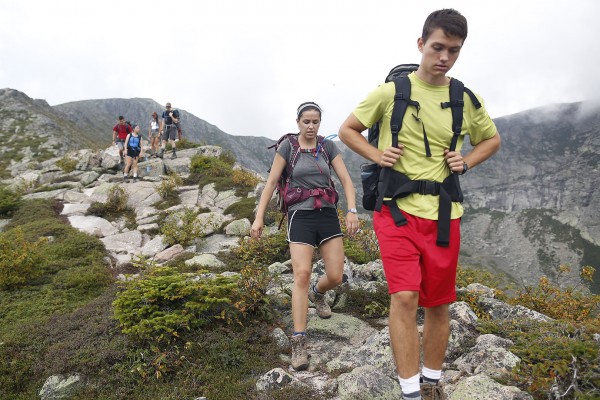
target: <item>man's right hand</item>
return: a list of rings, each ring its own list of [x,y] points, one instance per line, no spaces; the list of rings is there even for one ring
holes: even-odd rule
[[[399,143],[397,148],[393,147],[389,147],[385,149],[381,156],[380,160],[378,164],[382,167],[392,167],[396,162],[403,154],[404,145]]]

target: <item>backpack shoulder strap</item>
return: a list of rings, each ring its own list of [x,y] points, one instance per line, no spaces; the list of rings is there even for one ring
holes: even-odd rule
[[[291,181],[292,173],[295,166],[299,160],[300,152],[300,145],[298,140],[298,136],[295,134],[287,134],[281,139],[286,138],[290,144],[291,148],[290,157],[286,165],[287,175],[286,181]]]
[[[450,151],[454,151],[456,149],[456,145],[462,129],[464,102],[463,98],[465,90],[463,83],[457,79],[451,77],[449,90],[450,92],[450,102],[441,102],[441,107],[444,109],[450,107],[452,114],[452,127],[453,135],[449,149]]]
[[[323,155],[330,168],[331,166],[331,159],[326,146],[326,138],[320,135],[317,135],[317,152],[321,151],[322,150]]]
[[[411,91],[411,84],[410,79],[406,76],[401,76],[401,77],[393,81],[395,85],[394,105],[390,121],[390,125],[392,136],[392,147],[398,147],[398,134],[402,127],[402,122],[407,109],[410,104],[418,108],[420,107],[419,103],[410,99]]]
[[[472,102],[476,109],[478,109],[482,106],[475,94],[468,88],[466,87],[464,87],[464,91],[468,94]]]
[[[464,105],[464,93],[467,93],[476,109],[481,108],[481,104],[473,92],[465,86],[460,80],[451,77],[450,86],[450,101],[441,103],[441,108],[446,108],[451,107],[453,123],[452,124],[453,136],[450,147],[450,152],[455,150],[458,138],[462,129]]]
[[[398,147],[398,134],[402,127],[402,122],[408,106],[411,105],[419,109],[420,107],[419,103],[410,99],[411,91],[411,83],[408,76],[402,76],[393,81],[395,85],[395,91],[393,111],[390,120],[390,125],[392,137],[392,147]],[[385,190],[388,186],[391,174],[391,168],[382,168],[378,184],[378,196],[376,201],[375,210],[380,211],[383,204]]]

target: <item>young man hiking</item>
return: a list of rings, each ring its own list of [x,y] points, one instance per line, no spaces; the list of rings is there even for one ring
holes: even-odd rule
[[[157,157],[163,158],[163,157],[167,142],[170,140],[172,147],[172,154],[171,159],[177,158],[176,151],[177,128],[177,124],[179,123],[179,111],[171,109],[171,103],[167,102],[165,108],[166,108],[162,115],[160,123],[160,129],[162,142],[160,152]]]
[[[383,167],[379,188],[387,197],[376,209],[373,220],[391,298],[389,322],[390,338],[400,383],[404,399],[446,399],[439,381],[449,337],[449,304],[456,300],[455,283],[460,241],[460,218],[463,213],[458,177],[492,156],[500,148],[500,137],[480,98],[462,93],[463,101],[450,102],[450,78],[446,75],[457,60],[467,35],[467,20],[458,12],[450,8],[431,13],[425,22],[422,35],[417,41],[418,49],[422,54],[419,68],[410,75],[410,99],[397,136],[398,144],[393,147],[391,119],[396,91],[395,81],[383,84],[370,93],[349,116],[340,128],[339,137],[352,150]],[[425,307],[423,336],[423,367],[420,375],[420,344],[416,320],[417,306]],[[381,120],[378,147],[371,146],[360,133]],[[463,156],[460,151],[466,133],[470,136],[472,151]],[[456,105],[463,108],[456,118],[453,114]],[[453,131],[453,118],[463,119]],[[398,182],[412,189],[401,192]],[[456,142],[451,145],[456,130]]]
[[[113,145],[117,146],[119,150],[120,162],[122,165],[124,162],[125,138],[133,131],[130,125],[126,124],[125,118],[122,116],[118,116],[118,122],[113,128],[112,139],[113,137]]]

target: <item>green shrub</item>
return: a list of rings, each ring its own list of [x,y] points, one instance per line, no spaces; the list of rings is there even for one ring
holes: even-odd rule
[[[240,271],[241,277],[238,281],[238,286],[239,290],[237,294],[238,299],[234,305],[244,318],[257,315],[267,319],[272,318],[272,313],[269,307],[269,302],[266,293],[272,279],[267,267],[256,265],[247,265]]]
[[[44,257],[40,249],[41,245],[47,241],[43,237],[33,243],[26,240],[21,228],[17,227],[0,234],[0,289],[14,289],[22,286],[37,276],[41,275],[40,265]]]
[[[170,246],[177,244],[181,244],[182,246],[186,246],[192,243],[192,241],[205,235],[206,229],[197,218],[198,214],[192,209],[186,209],[167,216],[162,224],[161,223],[160,231],[163,236],[166,243]]]
[[[128,193],[119,185],[114,185],[109,189],[106,202],[103,203],[99,202],[93,202],[87,210],[87,215],[94,215],[105,218],[109,220],[114,220],[124,215],[126,212],[131,211],[127,204],[129,197]]]
[[[222,152],[222,154],[218,158],[231,167],[233,167],[236,162],[236,158],[234,154],[234,153],[229,150],[226,150]]]
[[[555,319],[579,322],[584,321],[593,316],[598,316],[600,312],[600,295],[596,295],[584,293],[576,287],[570,287],[562,288],[550,282],[548,278],[544,276],[539,281],[537,286],[526,286],[519,291],[516,296],[509,301],[512,304],[519,304],[549,316]],[[589,266],[582,268],[581,275],[582,279],[591,281],[595,269]],[[559,274],[570,272],[570,267],[566,266],[559,266]]]
[[[36,222],[47,219],[56,219],[56,216],[62,208],[62,205],[53,200],[39,199],[35,199],[22,202],[18,209],[14,212],[10,223],[6,226],[6,230],[18,227],[31,222]],[[28,236],[29,232],[24,230],[25,235]]]
[[[235,169],[232,173],[232,180],[233,184],[237,187],[237,191],[238,195],[246,197],[247,193],[255,188],[260,181],[260,178],[253,173],[249,171],[241,169]]]
[[[52,282],[55,288],[65,291],[69,291],[70,295],[77,296],[93,297],[99,295],[113,280],[106,267],[97,264],[89,266],[87,265],[60,270],[54,276]]]
[[[237,219],[247,218],[251,223],[254,219],[254,211],[256,204],[256,199],[252,197],[246,197],[241,200],[231,205],[225,209],[223,213],[226,215],[231,214]]]
[[[345,221],[345,215],[342,210],[338,210],[338,216],[344,237],[344,251],[346,256],[350,260],[358,264],[364,264],[375,260],[380,259],[380,253],[377,238],[373,229],[366,227],[366,222],[359,219],[359,230],[355,235],[351,236],[347,235],[347,231]]]
[[[62,158],[57,161],[56,160],[56,165],[62,170],[67,173],[71,172],[75,170],[78,163],[78,161],[77,160],[66,155],[65,154]]]
[[[224,319],[227,307],[231,302],[231,296],[236,287],[235,279],[218,276],[212,279],[204,279],[194,280],[191,275],[181,273],[170,267],[158,267],[148,271],[139,278],[130,281],[123,284],[124,290],[118,294],[114,302],[115,316],[119,322],[123,332],[139,340],[147,340],[157,343],[169,343],[184,331],[199,328],[219,318]]]
[[[507,384],[516,386],[528,392],[536,399],[547,399],[552,386],[561,394],[566,393],[563,399],[596,399],[600,389],[600,370],[598,366],[599,347],[593,335],[600,333],[600,321],[596,320],[573,324],[559,321],[547,323],[527,319],[523,320],[506,320],[482,322],[477,329],[482,333],[491,333],[508,338],[515,343],[509,350],[522,359],[506,380]]]
[[[200,155],[192,156],[191,163],[191,171],[197,173],[210,177],[232,177],[232,165],[220,158],[213,157]]]
[[[200,144],[192,142],[184,137],[182,137],[182,139],[177,142],[177,147],[176,145],[177,150],[180,150],[192,148],[196,148],[201,146]],[[166,147],[166,151],[172,150],[172,147],[170,142],[168,142]]]
[[[11,191],[4,186],[0,186],[0,217],[10,217],[14,211],[18,208],[21,203],[21,196],[18,194]]]
[[[259,240],[250,238],[240,241],[240,245],[232,250],[228,255],[223,255],[223,259],[227,260],[228,265],[232,271],[241,271],[246,265],[262,266],[264,267],[276,262],[284,262],[290,258],[286,229],[284,227],[276,233],[269,235],[265,235]]]
[[[178,174],[174,173],[170,174],[166,180],[162,180],[156,190],[160,196],[164,199],[171,198],[175,198],[179,196],[177,190],[183,183],[182,178]]]

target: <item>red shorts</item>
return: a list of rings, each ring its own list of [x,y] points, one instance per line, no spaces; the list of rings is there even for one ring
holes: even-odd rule
[[[390,294],[402,291],[419,291],[419,305],[425,307],[432,307],[450,303],[456,300],[456,292],[455,288],[457,267],[460,244],[460,219],[451,219],[450,230],[450,242],[449,247],[441,247],[436,245],[437,233],[437,221],[420,218],[403,212],[408,222],[404,226],[396,227],[388,207],[384,205],[380,212],[374,212],[374,229],[378,238],[383,266]]]

